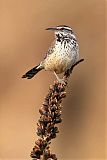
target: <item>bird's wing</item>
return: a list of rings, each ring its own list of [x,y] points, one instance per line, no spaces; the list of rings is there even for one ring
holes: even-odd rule
[[[44,57],[44,60],[50,55],[54,52],[55,45],[55,41],[53,42],[52,43]]]

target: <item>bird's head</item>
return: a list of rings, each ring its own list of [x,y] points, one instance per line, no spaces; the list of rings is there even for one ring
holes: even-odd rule
[[[50,30],[55,32],[56,39],[57,37],[60,41],[60,39],[65,37],[68,38],[66,37],[70,38],[73,34],[72,28],[68,26],[64,25],[59,25],[59,26],[47,28],[46,30]]]

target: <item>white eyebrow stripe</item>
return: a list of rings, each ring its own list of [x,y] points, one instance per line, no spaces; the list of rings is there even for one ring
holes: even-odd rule
[[[61,26],[63,27],[58,27],[59,29],[64,28],[69,30],[73,30],[69,27]]]

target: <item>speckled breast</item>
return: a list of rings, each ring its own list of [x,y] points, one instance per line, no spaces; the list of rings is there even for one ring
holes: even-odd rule
[[[59,74],[63,72],[70,68],[78,59],[78,46],[76,45],[74,49],[74,45],[70,43],[68,43],[66,42],[68,41],[64,41],[67,43],[64,43],[60,44],[62,43],[57,43],[54,48],[52,53],[48,55],[47,56],[44,62],[44,66],[45,70],[55,71],[58,75]]]

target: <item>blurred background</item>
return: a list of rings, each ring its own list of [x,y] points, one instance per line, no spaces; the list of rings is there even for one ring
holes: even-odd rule
[[[40,62],[54,38],[53,33],[45,30],[45,28],[62,24],[71,26],[77,35],[80,47],[80,58],[84,58],[86,60],[76,67],[72,75],[69,80],[67,91],[67,97],[63,102],[63,122],[59,124],[60,132],[57,137],[57,138],[52,141],[51,149],[53,153],[56,153],[59,160],[102,160],[106,159],[106,149],[105,110],[106,112],[105,103],[105,28],[105,2],[102,0],[80,0],[82,1],[74,0],[41,0],[43,1],[35,0],[0,0],[0,158],[4,160],[10,159],[30,160],[29,156],[32,149],[37,138],[36,133],[36,125],[39,115],[38,111],[48,91],[49,85],[52,84],[55,79],[54,73],[42,71],[37,76],[30,80],[21,79],[21,76],[28,70]]]

